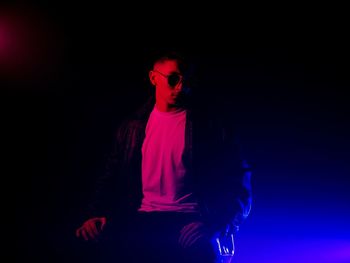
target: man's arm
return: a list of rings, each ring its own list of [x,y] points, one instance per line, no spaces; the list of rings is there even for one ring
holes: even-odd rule
[[[222,166],[224,170],[222,171],[225,175],[226,181],[223,187],[223,194],[222,198],[228,200],[222,200],[224,207],[224,212],[226,216],[223,217],[223,223],[226,224],[225,231],[228,231],[232,233],[236,233],[241,225],[249,215],[252,207],[252,183],[251,185],[252,170],[250,165],[244,156],[242,156],[242,152],[240,148],[240,144],[231,126],[225,125],[222,132],[224,165]]]
[[[87,207],[87,214],[90,218],[93,217],[110,216],[110,214],[117,201],[116,199],[118,180],[118,171],[120,167],[121,157],[120,146],[121,134],[121,130],[122,129],[118,128],[115,133],[113,140],[113,144],[112,148],[105,161],[105,165],[96,180],[95,185],[94,191],[90,202]]]
[[[104,169],[97,178],[95,184],[95,188],[90,201],[87,206],[85,211],[83,213],[84,221],[76,230],[76,237],[82,238],[86,241],[91,240],[96,240],[104,229],[109,220],[111,213],[117,202],[115,196],[116,194],[117,176],[120,163],[120,129],[118,129],[114,137],[112,149],[106,160]]]

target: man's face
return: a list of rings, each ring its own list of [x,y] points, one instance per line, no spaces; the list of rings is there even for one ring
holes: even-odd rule
[[[168,60],[161,63],[157,63],[154,67],[150,72],[149,75],[151,83],[155,86],[156,90],[156,101],[157,105],[161,105],[167,107],[176,107],[179,101],[182,90],[183,85],[182,80],[182,75],[178,64],[176,60]]]

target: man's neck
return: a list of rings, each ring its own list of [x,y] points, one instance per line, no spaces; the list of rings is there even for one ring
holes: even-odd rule
[[[176,111],[180,109],[182,109],[182,107],[180,107],[177,105],[168,105],[170,104],[156,102],[155,107],[161,112],[171,112]]]

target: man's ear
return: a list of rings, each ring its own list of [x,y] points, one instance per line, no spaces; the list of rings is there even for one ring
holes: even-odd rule
[[[151,71],[153,70],[149,71],[149,78],[152,85],[155,86],[156,84],[155,79],[155,75],[153,71]]]

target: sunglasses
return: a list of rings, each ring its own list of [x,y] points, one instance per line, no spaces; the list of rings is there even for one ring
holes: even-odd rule
[[[167,78],[167,79],[169,86],[174,88],[176,86],[181,82],[183,81],[183,76],[181,74],[177,73],[175,73],[175,72],[168,75],[166,75],[156,70],[152,70],[158,73],[164,77]]]

